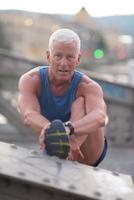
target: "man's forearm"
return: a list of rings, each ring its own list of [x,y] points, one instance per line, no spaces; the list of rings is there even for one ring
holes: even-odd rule
[[[43,128],[49,124],[50,123],[49,120],[48,120],[39,113],[35,111],[29,111],[25,113],[24,116],[24,124],[30,128],[35,132],[39,133],[40,134],[42,128]]]
[[[81,119],[77,121],[73,122],[74,130],[74,131],[77,135],[90,134],[90,133],[95,131],[99,128],[104,127],[105,123],[105,114],[97,111],[95,112],[93,112],[88,114],[84,117]]]

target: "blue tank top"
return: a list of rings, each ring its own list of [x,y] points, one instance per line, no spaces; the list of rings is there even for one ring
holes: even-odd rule
[[[64,93],[63,95],[58,96],[53,94],[53,93],[51,90],[49,81],[48,76],[48,67],[44,66],[42,66],[39,68],[39,72],[41,80],[41,91],[39,97],[38,97],[42,115],[48,119],[50,121],[54,120],[55,119],[59,119],[63,121],[64,122],[70,120],[71,106],[73,102],[76,98],[76,94],[78,86],[82,78],[83,74],[84,73],[75,70],[71,83],[69,87]]]

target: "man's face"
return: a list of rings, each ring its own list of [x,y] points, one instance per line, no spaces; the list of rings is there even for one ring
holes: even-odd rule
[[[66,43],[64,42],[54,42],[53,47],[50,53],[48,50],[47,55],[47,59],[50,65],[50,68],[51,72],[56,79],[59,80],[67,81],[71,79],[75,68],[79,63],[80,61],[80,53],[76,47],[76,46],[75,42]]]

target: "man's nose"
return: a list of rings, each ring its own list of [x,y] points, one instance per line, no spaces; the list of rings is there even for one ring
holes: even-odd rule
[[[67,58],[65,57],[63,57],[61,61],[62,66],[67,66]]]

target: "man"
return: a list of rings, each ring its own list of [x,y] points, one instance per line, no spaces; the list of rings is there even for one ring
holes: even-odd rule
[[[76,67],[79,65],[81,56],[80,51],[81,42],[79,36],[73,31],[69,29],[60,29],[52,34],[49,40],[49,49],[46,53],[46,55],[49,66],[39,67],[33,69],[26,73],[20,78],[19,85],[19,109],[24,121],[24,124],[39,134],[39,140],[41,148],[46,151],[47,154],[51,155],[55,155],[59,157],[77,161],[89,165],[96,166],[104,159],[107,149],[107,143],[103,129],[105,125],[106,107],[103,97],[103,93],[100,86],[86,75],[76,70]]]

